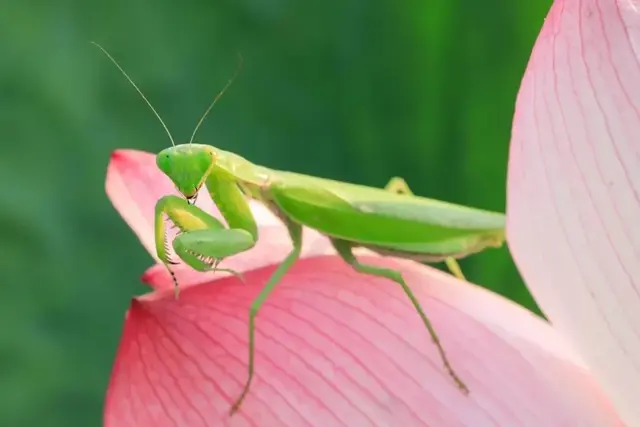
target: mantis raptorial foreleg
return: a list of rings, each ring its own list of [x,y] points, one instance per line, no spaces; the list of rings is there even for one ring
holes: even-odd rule
[[[254,246],[256,240],[251,233],[243,229],[227,228],[217,219],[196,206],[190,204],[184,199],[173,195],[169,195],[162,198],[157,202],[155,210],[155,228],[156,248],[158,257],[166,266],[174,282],[176,297],[179,291],[177,280],[170,266],[178,263],[170,258],[165,219],[165,214],[180,231],[171,244],[177,256],[189,266],[198,271],[225,271],[242,278],[241,274],[232,270],[217,268],[218,263],[223,258],[243,252]]]
[[[393,177],[388,183],[385,187],[385,190],[390,191],[394,193],[401,194],[412,195],[414,194],[404,179],[400,177]],[[454,276],[462,280],[466,281],[466,278],[463,273],[458,262],[457,262],[455,258],[450,257],[445,259],[444,261],[448,268]]]
[[[333,245],[336,250],[342,259],[360,273],[368,274],[389,279],[399,284],[409,298],[421,318],[438,350],[440,356],[447,371],[460,389],[465,393],[469,392],[468,388],[455,372],[452,367],[447,357],[436,332],[410,287],[406,283],[401,273],[395,270],[364,264],[359,262],[353,253],[351,244],[347,241],[335,239],[331,239]]]

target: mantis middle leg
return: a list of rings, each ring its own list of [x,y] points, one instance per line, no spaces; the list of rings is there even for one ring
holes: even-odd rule
[[[385,190],[398,194],[402,194],[413,195],[413,193],[404,179],[399,177],[393,177],[388,183],[385,187]],[[462,280],[467,281],[461,269],[459,264],[455,258],[450,257],[450,258],[445,259],[445,263],[452,274],[456,277]]]

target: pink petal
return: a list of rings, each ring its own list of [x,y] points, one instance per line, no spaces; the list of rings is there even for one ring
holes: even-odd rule
[[[270,267],[247,272],[248,286],[229,276],[209,285],[192,286],[184,290],[177,302],[170,291],[153,293],[133,300],[124,328],[106,400],[104,427],[305,426],[417,426],[600,427],[623,426],[580,361],[547,324],[518,306],[480,288],[459,281],[432,268],[370,256],[362,260],[402,269],[406,278],[424,304],[453,363],[472,391],[468,398],[461,394],[442,371],[440,361],[421,321],[398,286],[390,282],[358,274],[334,255],[301,260],[278,286],[258,316],[256,380],[240,412],[229,420],[227,412],[246,378],[247,307],[274,268]]]
[[[518,97],[511,147],[508,186],[508,242],[519,269],[536,299],[552,322],[579,350],[627,423],[636,426],[640,422],[640,249],[640,0],[555,0],[535,46]]]
[[[118,150],[113,153],[107,170],[106,185],[106,192],[116,209],[131,228],[152,257],[157,261],[153,231],[155,204],[163,195],[178,194],[171,181],[157,168],[153,154],[135,150]],[[290,239],[285,227],[276,217],[261,204],[251,201],[251,208],[260,228],[260,238],[255,247],[251,250],[227,259],[221,263],[220,268],[229,268],[241,271],[252,268],[261,267],[276,261],[280,262],[291,249]],[[314,231],[306,229],[303,250],[303,257],[331,252],[329,241]],[[183,265],[175,268],[177,275],[184,280],[193,281],[211,280],[215,275],[211,273],[198,273]],[[169,277],[166,268],[162,265],[155,265],[143,277],[143,282],[154,285]],[[196,205],[220,219],[224,221],[219,211],[213,203],[206,190],[202,189],[198,197]],[[170,240],[176,233],[176,229],[169,233]],[[179,257],[172,258],[177,261]]]

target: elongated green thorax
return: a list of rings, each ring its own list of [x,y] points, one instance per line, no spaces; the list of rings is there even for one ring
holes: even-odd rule
[[[211,147],[199,144],[184,144],[162,150],[156,157],[156,161],[158,168],[171,179],[179,191],[188,199],[194,198],[200,188],[204,183],[214,164],[214,152]]]

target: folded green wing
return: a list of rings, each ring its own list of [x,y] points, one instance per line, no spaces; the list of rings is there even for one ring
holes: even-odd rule
[[[271,190],[275,201],[284,212],[298,222],[331,236],[366,245],[380,246],[401,251],[429,253],[443,253],[464,251],[470,246],[476,246],[487,240],[487,246],[503,240],[505,221],[505,215],[415,196],[398,194],[384,190],[285,172],[277,172]]]

